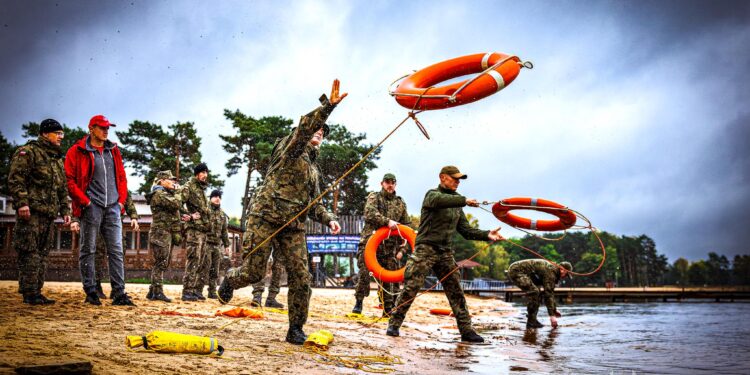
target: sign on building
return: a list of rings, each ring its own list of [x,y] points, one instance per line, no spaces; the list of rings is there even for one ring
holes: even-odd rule
[[[307,235],[306,239],[308,251],[311,253],[336,253],[349,252],[356,253],[360,236],[346,235]]]

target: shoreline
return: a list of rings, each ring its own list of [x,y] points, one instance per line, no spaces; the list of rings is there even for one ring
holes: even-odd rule
[[[127,284],[126,290],[138,307],[111,306],[111,299],[103,300],[103,306],[94,307],[83,303],[85,296],[79,282],[46,282],[43,291],[45,295],[58,301],[51,306],[31,306],[23,304],[17,290],[17,281],[0,280],[0,326],[5,344],[0,350],[0,373],[12,373],[16,366],[73,361],[90,361],[94,367],[93,373],[123,373],[144,374],[182,372],[260,374],[295,373],[362,373],[362,371],[324,362],[323,358],[284,341],[288,323],[287,314],[265,311],[263,320],[240,319],[221,317],[202,318],[160,315],[161,311],[208,315],[235,306],[249,307],[252,287],[237,290],[233,300],[237,305],[222,305],[216,300],[201,302],[183,302],[178,299],[181,291],[181,285],[165,285],[165,294],[174,299],[172,303],[145,300],[148,284]],[[313,289],[308,320],[304,330],[308,335],[320,329],[328,330],[335,335],[327,353],[333,355],[400,357],[404,364],[387,365],[398,373],[464,373],[477,361],[471,355],[456,355],[470,345],[461,343],[454,318],[429,315],[429,309],[450,307],[442,291],[426,293],[416,299],[401,330],[401,337],[393,338],[385,335],[387,320],[371,324],[346,318],[354,303],[354,291],[350,289]],[[226,350],[222,357],[187,354],[167,354],[128,349],[124,344],[126,335],[145,335],[153,329],[201,336],[225,326],[213,335]],[[477,332],[491,331],[495,334],[485,338],[497,345],[506,339],[496,332],[505,330],[520,331],[521,327],[517,310],[501,300],[467,295],[467,302]],[[380,317],[375,291],[365,301],[363,313],[367,317]],[[286,305],[287,288],[283,288],[277,299]],[[109,285],[104,285],[105,293],[109,293]]]

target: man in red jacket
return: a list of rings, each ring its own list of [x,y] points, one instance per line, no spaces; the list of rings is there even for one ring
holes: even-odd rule
[[[115,144],[108,140],[109,126],[113,126],[104,115],[97,115],[91,118],[89,125],[90,134],[77,142],[67,151],[65,162],[65,168],[68,190],[72,200],[72,209],[74,217],[80,217],[80,247],[79,264],[83,286],[86,296],[85,302],[94,305],[102,305],[96,291],[95,266],[95,253],[97,236],[101,233],[107,245],[110,280],[112,288],[111,296],[113,305],[135,306],[125,292],[124,271],[124,257],[122,243],[122,228],[121,215],[128,195],[126,175],[120,151]]]

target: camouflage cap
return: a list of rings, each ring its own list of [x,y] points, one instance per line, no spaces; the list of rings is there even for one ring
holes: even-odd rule
[[[572,271],[573,269],[572,264],[569,262],[565,261],[559,263],[560,266],[568,271]],[[572,274],[570,273],[569,272],[567,276],[570,278],[572,278]]]
[[[382,181],[390,180],[395,182],[396,180],[396,176],[392,173],[387,173],[383,176]]]
[[[446,166],[441,169],[440,174],[446,174],[454,178],[459,179],[464,179],[468,178],[468,175],[461,173],[459,169],[455,166],[449,165],[450,166]]]
[[[158,171],[156,179],[158,180],[162,180],[166,179],[173,180],[177,180],[177,178],[172,174],[171,170],[166,170],[164,171]]]

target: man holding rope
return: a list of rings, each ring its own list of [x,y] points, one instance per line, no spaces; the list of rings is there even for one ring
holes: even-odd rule
[[[425,279],[431,270],[436,274],[443,286],[455,317],[462,341],[478,343],[484,342],[483,338],[474,331],[466,304],[466,300],[461,286],[453,251],[451,247],[453,235],[456,231],[466,239],[473,240],[496,241],[502,239],[498,229],[485,231],[471,227],[462,209],[463,206],[479,207],[479,202],[475,199],[470,199],[460,195],[456,191],[460,181],[469,177],[454,166],[447,166],[442,168],[439,175],[440,183],[438,187],[427,192],[423,201],[421,213],[421,221],[415,243],[415,250],[406,263],[404,290],[396,302],[396,307],[392,313],[386,333],[390,336],[399,336],[399,329],[415,297],[424,284]]]
[[[333,83],[330,99],[323,95],[319,98],[321,106],[301,118],[299,125],[289,135],[277,142],[273,150],[268,170],[255,198],[247,219],[247,228],[243,240],[243,264],[239,267],[228,270],[219,290],[219,299],[224,305],[230,301],[235,290],[260,281],[265,275],[266,265],[272,249],[284,260],[289,282],[288,303],[289,327],[286,338],[287,342],[300,345],[307,339],[302,329],[307,319],[311,289],[310,284],[312,278],[308,270],[308,256],[304,232],[307,215],[330,228],[332,234],[338,234],[341,228],[335,217],[318,202],[307,208],[320,194],[320,173],[315,161],[324,137],[328,135],[329,129],[325,122],[334,109],[348,94],[339,94],[340,81],[336,79]]]
[[[558,327],[557,318],[562,316],[557,310],[554,293],[555,285],[561,280],[567,276],[571,276],[572,266],[570,262],[561,262],[559,266],[543,259],[527,259],[512,263],[508,270],[509,277],[514,284],[526,293],[527,303],[527,323],[526,328],[540,328],[544,325],[537,320],[537,314],[541,300],[543,300],[547,308],[550,319],[551,326],[554,328]],[[543,291],[540,291],[539,286],[543,286]]]

